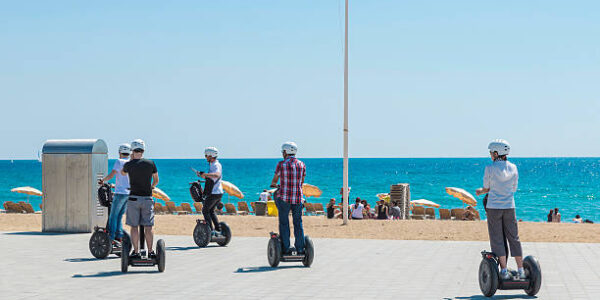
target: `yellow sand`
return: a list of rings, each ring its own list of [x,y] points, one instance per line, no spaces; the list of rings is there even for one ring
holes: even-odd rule
[[[414,220],[397,221],[379,220],[350,220],[348,226],[342,226],[339,219],[329,220],[321,216],[303,217],[305,234],[319,238],[391,239],[404,240],[447,240],[470,241],[488,241],[487,226],[485,221],[464,221]],[[600,224],[568,224],[521,222],[519,226],[521,240],[525,242],[600,242]],[[278,231],[277,218],[273,217],[241,216],[219,216],[220,220],[228,223],[232,230],[234,236],[250,236],[267,237],[270,231]],[[157,234],[176,235],[191,235],[199,215],[156,215],[155,220],[156,224],[155,229]],[[9,214],[0,214],[0,231],[41,231],[41,215]]]

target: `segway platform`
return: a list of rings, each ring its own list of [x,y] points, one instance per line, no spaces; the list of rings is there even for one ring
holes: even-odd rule
[[[137,267],[150,267],[157,266],[159,272],[164,272],[165,268],[166,260],[166,253],[165,244],[164,240],[160,239],[157,242],[156,246],[155,257],[150,257],[148,252],[144,249],[145,247],[145,238],[143,232],[143,228],[144,227],[140,226],[140,258],[132,258],[129,254],[131,251],[131,243],[123,243],[123,253],[127,255],[121,255],[121,271],[124,273],[128,272],[128,266]]]
[[[314,258],[314,246],[312,241],[309,236],[305,236],[305,254],[299,254],[295,248],[291,248],[291,254],[285,254],[282,252],[283,244],[281,239],[278,233],[271,232],[270,235],[271,237],[269,241],[268,248],[268,260],[271,267],[277,267],[280,262],[302,262],[304,266],[309,267],[311,266]]]
[[[481,291],[486,297],[490,297],[494,295],[498,289],[505,290],[523,289],[529,296],[533,296],[537,294],[541,286],[542,277],[541,270],[538,260],[533,256],[527,256],[523,261],[523,267],[527,278],[521,280],[516,270],[509,270],[510,278],[505,280],[500,277],[500,273],[498,257],[494,253],[486,251],[482,251],[482,260],[479,269],[479,283]]]
[[[224,222],[220,222],[221,230],[221,234],[216,235],[216,236],[212,234],[212,230],[210,226],[206,221],[201,219],[197,219],[197,223],[194,229],[193,234],[194,241],[198,246],[202,248],[207,246],[210,242],[214,242],[221,246],[226,246],[230,242],[232,235],[230,227]]]
[[[109,238],[109,233],[107,228],[95,226],[94,232],[90,238],[89,243],[89,247],[91,254],[95,257],[99,259],[105,259],[108,255],[113,254],[117,256],[121,256],[122,250],[122,245],[126,243],[130,243],[130,239],[129,235],[125,231],[123,234],[121,245],[116,247],[113,246],[111,241]]]

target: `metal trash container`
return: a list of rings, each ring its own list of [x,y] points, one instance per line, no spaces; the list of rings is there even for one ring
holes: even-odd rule
[[[266,213],[266,202],[257,201],[256,203],[255,201],[255,215],[258,216],[264,216]]]
[[[42,149],[42,179],[43,197],[42,232],[91,232],[95,226],[105,226],[108,213],[107,208],[99,204],[97,193],[98,185],[97,181],[107,175],[108,155],[107,143],[100,139],[80,139],[76,140],[47,140]]]

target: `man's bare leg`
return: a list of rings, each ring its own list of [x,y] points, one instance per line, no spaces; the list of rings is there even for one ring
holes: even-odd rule
[[[139,233],[138,226],[130,226],[131,240],[134,250],[135,253],[139,253]]]
[[[151,253],[153,250],[153,226],[144,226],[144,231],[147,247],[149,252],[147,253]]]

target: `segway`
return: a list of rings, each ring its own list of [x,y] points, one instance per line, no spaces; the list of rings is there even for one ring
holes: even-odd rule
[[[130,236],[125,232],[123,232],[123,236],[120,245],[113,247],[112,242],[109,237],[109,224],[112,201],[112,195],[111,186],[107,184],[100,185],[98,192],[98,198],[101,205],[107,207],[109,212],[107,220],[106,227],[95,226],[94,231],[89,241],[89,249],[91,253],[95,258],[102,259],[106,258],[109,254],[114,254],[117,256],[121,256],[122,250],[122,244],[128,242],[130,243]]]
[[[202,248],[206,247],[210,242],[214,242],[221,246],[225,246],[230,242],[232,235],[230,227],[224,222],[220,222],[221,232],[215,232],[214,235],[210,225],[206,220],[198,219],[193,232],[193,238],[195,243]],[[214,185],[214,181],[210,179],[207,179],[205,185],[204,193],[201,185],[202,181],[191,182],[190,193],[195,202],[203,202],[209,194],[205,191],[211,191]],[[202,173],[204,172],[198,172],[192,169],[194,172]]]
[[[152,267],[156,265],[158,266],[158,271],[162,273],[165,269],[166,257],[165,241],[161,239],[157,240],[156,247],[155,257],[150,257],[148,253],[145,248],[145,240],[144,227],[139,225],[140,245],[140,258],[133,258],[128,255],[131,250],[131,242],[123,243],[123,251],[126,255],[121,255],[121,271],[126,274],[129,266],[138,267]]]
[[[541,267],[536,257],[532,256],[525,257],[523,261],[523,266],[526,278],[521,280],[516,270],[508,270],[509,274],[509,279],[502,279],[500,275],[500,268],[499,259],[496,254],[486,251],[481,251],[482,259],[479,268],[479,285],[482,292],[486,297],[490,297],[494,295],[498,289],[503,290],[509,290],[522,289],[530,296],[534,296],[538,293],[541,286],[542,278]],[[504,243],[508,259],[509,251],[506,236],[503,229]],[[487,201],[487,194],[484,200],[484,207]]]
[[[309,236],[304,236],[305,248],[304,254],[298,253],[296,249],[292,247],[289,255],[282,252],[283,243],[278,233],[270,232],[270,239],[268,245],[268,261],[271,267],[277,267],[280,262],[301,262],[306,267],[311,267],[314,257],[314,246],[312,241]]]

